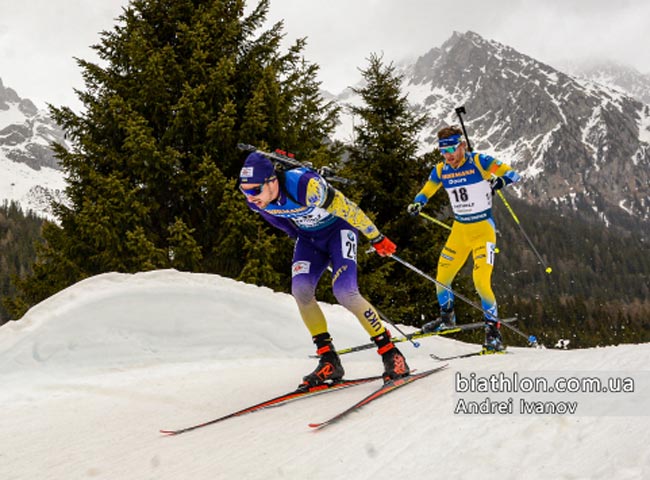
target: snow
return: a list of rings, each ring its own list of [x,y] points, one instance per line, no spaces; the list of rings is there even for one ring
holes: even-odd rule
[[[549,83],[554,84],[558,84],[559,82],[559,77],[557,71],[551,70],[547,70],[543,68],[539,68],[539,70],[538,71],[547,77]]]
[[[551,130],[544,134],[538,144],[537,141],[537,137],[532,141],[530,143],[531,148],[536,143],[537,143],[532,152],[533,162],[521,171],[520,175],[525,178],[534,178],[545,170],[543,165],[544,155],[550,147],[553,141],[553,135],[564,125],[560,122]]]
[[[25,210],[32,210],[42,217],[54,220],[49,202],[50,197],[65,201],[65,189],[67,185],[63,172],[47,167],[41,167],[38,171],[23,163],[15,162],[7,158],[4,153],[0,150],[0,170],[2,174],[0,178],[0,201],[16,201]]]
[[[438,98],[445,98],[450,95],[446,89],[432,85],[430,81],[425,81],[417,84],[413,83],[409,83],[405,81],[402,85],[402,91],[408,91],[407,98],[410,105],[424,105],[426,101],[429,97]],[[439,110],[433,110],[431,114],[433,117],[447,112]],[[435,104],[430,107],[436,107]]]
[[[640,110],[639,131],[639,140],[646,143],[650,144],[650,107],[645,106]]]
[[[38,170],[25,163],[9,159],[23,157],[37,159],[32,152],[34,148],[42,147],[49,148],[52,141],[57,141],[67,148],[70,147],[63,138],[57,138],[53,133],[54,126],[49,124],[46,111],[39,111],[35,116],[22,113],[17,102],[8,102],[6,110],[0,110],[0,131],[6,132],[0,136],[0,170],[2,174],[0,178],[0,202],[6,202],[16,201],[24,211],[30,210],[39,216],[56,222],[51,205],[51,200],[66,202],[65,190],[66,184],[63,172],[43,165]],[[20,131],[20,136],[15,132]]]
[[[21,112],[17,103],[6,103],[6,109],[0,109],[0,126],[2,126],[0,129],[1,131],[5,126],[13,124],[20,124],[24,122],[25,118],[25,114]]]
[[[34,306],[20,321],[0,326],[0,424],[0,476],[3,480],[96,479],[330,479],[337,478],[374,479],[642,479],[650,476],[648,401],[650,397],[650,344],[576,350],[509,348],[515,354],[450,361],[449,369],[389,394],[323,431],[310,431],[307,423],[326,419],[372,391],[377,384],[359,386],[240,417],[175,437],[161,436],[159,428],[178,428],[206,421],[291,390],[315,365],[311,343],[291,296],[217,276],[164,270],[131,275],[111,273],[87,279]],[[561,400],[578,402],[577,414],[453,414],[461,399],[498,400],[497,394],[455,392],[458,378],[485,378],[489,375],[509,375],[513,373],[547,379],[560,375],[584,378],[607,374],[634,380],[635,392],[608,394],[565,394]],[[478,347],[446,338],[427,338],[418,350],[405,343],[400,345],[412,368],[422,370],[438,365],[428,354],[448,355],[474,350]],[[322,304],[338,348],[367,342],[368,338],[353,316],[340,306]],[[381,373],[381,361],[373,350],[341,357],[349,377]],[[526,393],[525,400],[544,399],[544,394]]]
[[[594,108],[590,117],[582,130],[582,136],[581,141],[589,150],[593,157],[593,164],[596,171],[600,171],[600,163],[598,163],[604,159],[597,158],[597,154],[599,151],[599,147],[598,143],[602,143],[602,139],[606,137],[606,124],[602,118],[602,113],[603,105]],[[606,144],[603,148],[604,152],[607,146]]]
[[[626,207],[625,204],[627,200],[625,199],[624,199],[619,202],[618,206],[630,215],[633,215],[634,213],[633,209]]]

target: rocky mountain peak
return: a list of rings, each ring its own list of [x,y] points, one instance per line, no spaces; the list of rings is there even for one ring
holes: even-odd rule
[[[435,132],[443,126],[458,123],[454,108],[464,105],[467,111],[465,122],[472,145],[478,151],[498,157],[511,165],[523,175],[523,182],[512,190],[529,202],[541,205],[553,205],[581,212],[584,216],[604,222],[639,229],[639,222],[648,223],[650,217],[650,108],[621,91],[581,78],[566,74],[498,42],[487,40],[473,32],[455,33],[445,42],[420,56],[413,65],[402,68],[403,90],[415,110],[428,116],[428,124],[421,136],[422,150],[436,149]]]
[[[2,171],[0,178],[0,201],[9,200],[17,201],[26,210],[31,210],[42,216],[53,218],[50,205],[52,200],[64,201],[65,181],[58,162],[51,148],[52,141],[67,146],[64,133],[45,111],[39,110],[31,100],[21,98],[16,91],[4,85],[0,78],[0,167]]]
[[[49,117],[45,111],[40,111],[31,100],[20,98],[15,90],[4,86],[0,78],[0,151],[9,159],[20,163],[24,163],[37,170],[45,166],[59,170],[58,162],[49,145],[54,141],[66,145],[63,131]]]

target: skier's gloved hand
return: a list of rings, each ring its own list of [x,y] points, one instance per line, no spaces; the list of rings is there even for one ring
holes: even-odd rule
[[[407,212],[412,216],[418,216],[421,211],[424,205],[419,202],[415,202],[410,204],[407,206]]]
[[[506,184],[505,180],[501,177],[494,177],[489,180],[491,188],[492,194],[493,195],[494,195],[496,191],[501,189],[506,186]]]
[[[396,245],[389,239],[383,235],[380,234],[377,238],[370,242],[373,247],[380,256],[389,256],[396,252]]]

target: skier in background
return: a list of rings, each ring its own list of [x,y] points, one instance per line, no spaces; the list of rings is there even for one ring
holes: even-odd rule
[[[342,380],[344,370],[333,346],[325,317],[315,298],[315,290],[320,278],[330,263],[332,267],[332,284],[333,292],[338,301],[355,315],[376,344],[384,365],[384,382],[407,376],[410,372],[405,358],[390,340],[390,333],[383,325],[376,309],[359,293],[357,281],[357,244],[359,231],[365,235],[380,256],[390,255],[396,251],[396,245],[382,234],[361,209],[328,183],[316,172],[307,168],[296,168],[282,172],[276,172],[273,163],[260,152],[252,152],[246,159],[240,174],[240,190],[244,194],[249,208],[258,213],[270,224],[282,230],[296,240],[292,263],[292,292],[303,320],[311,335],[320,359],[316,370],[305,376],[299,388],[306,389],[319,385],[336,383]]]
[[[490,156],[466,151],[467,144],[459,127],[453,126],[441,129],[438,133],[438,147],[445,160],[436,164],[424,186],[407,209],[411,215],[418,215],[429,199],[442,187],[448,194],[455,219],[451,231],[438,260],[437,281],[449,287],[471,252],[474,260],[473,277],[474,285],[480,297],[485,316],[485,338],[484,349],[488,351],[501,351],[505,349],[497,320],[497,303],[491,284],[496,244],[496,228],[492,213],[492,199],[495,191],[519,180],[519,175],[507,165]],[[424,332],[455,326],[454,297],[450,291],[437,285],[437,295],[441,311],[440,318],[424,325]]]

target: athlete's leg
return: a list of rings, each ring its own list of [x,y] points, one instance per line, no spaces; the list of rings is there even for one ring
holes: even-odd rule
[[[383,333],[385,329],[375,308],[360,294],[358,286],[356,257],[357,251],[357,240],[358,236],[356,230],[350,229],[343,229],[330,236],[329,249],[333,269],[332,276],[332,284],[333,292],[338,302],[354,314],[371,337]]]
[[[292,294],[295,299],[304,323],[313,337],[327,332],[327,322],[315,296],[316,287],[320,278],[327,266],[329,258],[327,253],[319,249],[307,239],[299,238],[295,244],[292,267]]]
[[[496,317],[497,315],[497,302],[491,284],[491,278],[493,270],[495,252],[496,240],[495,226],[492,220],[486,220],[474,225],[475,231],[472,250],[473,254],[474,267],[473,272],[473,279],[476,290],[481,300],[483,310]],[[487,320],[493,319],[490,315],[484,315]]]
[[[451,233],[447,240],[439,257],[436,280],[447,287],[451,287],[453,280],[468,258],[471,248],[466,239],[466,233],[467,225],[458,222],[454,222]],[[454,302],[454,298],[453,294],[437,284],[436,288],[439,305],[442,311],[449,311],[453,310]]]
[[[360,293],[358,288],[356,255],[357,249],[357,231],[350,229],[341,229],[338,236],[334,234],[330,239],[330,257],[332,261],[333,271],[332,277],[334,294],[339,302],[356,316],[363,327],[377,346],[377,351],[382,357],[384,368],[383,378],[385,382],[397,379],[409,374],[410,370],[404,356],[395,345],[391,342],[390,335],[381,321],[377,311]]]

